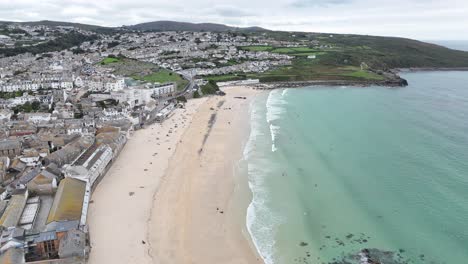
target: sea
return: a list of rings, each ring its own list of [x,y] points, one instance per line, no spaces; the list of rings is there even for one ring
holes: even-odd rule
[[[464,51],[468,51],[468,40],[430,40],[426,42],[428,42],[444,46],[451,49],[459,50]]]
[[[401,76],[409,81],[409,86],[402,88],[370,87],[311,87],[273,90],[254,99],[250,108],[251,128],[249,139],[245,146],[243,164],[253,198],[247,210],[246,224],[254,245],[266,264],[323,263],[345,264],[364,263],[400,264],[468,263],[468,72],[419,72],[405,73]]]

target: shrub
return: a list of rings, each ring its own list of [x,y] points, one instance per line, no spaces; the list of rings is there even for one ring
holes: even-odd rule
[[[175,99],[179,102],[185,102],[183,103],[187,102],[187,100],[185,96],[181,95],[182,96],[179,96]]]

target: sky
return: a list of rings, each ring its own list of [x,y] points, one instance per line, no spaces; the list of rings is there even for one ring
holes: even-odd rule
[[[203,22],[221,23],[233,26],[259,26],[274,30],[318,32],[363,34],[374,35],[407,37],[422,40],[468,40],[468,0],[278,0],[116,0],[0,0],[0,20],[9,21],[27,21],[50,20],[85,23],[106,26],[119,26],[161,20],[169,20],[198,23]]]

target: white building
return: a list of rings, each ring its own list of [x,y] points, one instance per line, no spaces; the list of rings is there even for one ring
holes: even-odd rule
[[[150,88],[152,91],[152,95],[158,98],[164,97],[171,96],[176,92],[176,85],[172,83],[170,84],[168,84]]]
[[[34,123],[47,122],[51,120],[51,114],[49,113],[27,113],[25,114],[24,115],[24,120],[30,122]]]
[[[106,92],[123,90],[125,87],[125,79],[123,78],[94,78],[87,80],[83,81],[83,85],[89,89],[91,91],[97,91]]]
[[[106,172],[107,167],[111,161],[113,156],[113,152],[111,148],[106,144],[99,145],[101,146],[94,145],[87,150],[75,161],[73,165],[66,167],[65,172],[65,176],[82,180],[88,182],[93,186],[97,179]]]

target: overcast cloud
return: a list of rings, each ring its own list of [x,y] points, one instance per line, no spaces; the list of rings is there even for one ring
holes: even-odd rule
[[[159,20],[172,20],[190,22],[207,22],[222,23],[234,26],[261,26],[269,29],[320,32],[349,33],[399,36],[420,39],[445,40],[468,39],[468,0],[306,0],[163,0],[18,0],[0,0],[0,20],[21,21],[53,20],[86,23],[107,26],[119,26]]]

